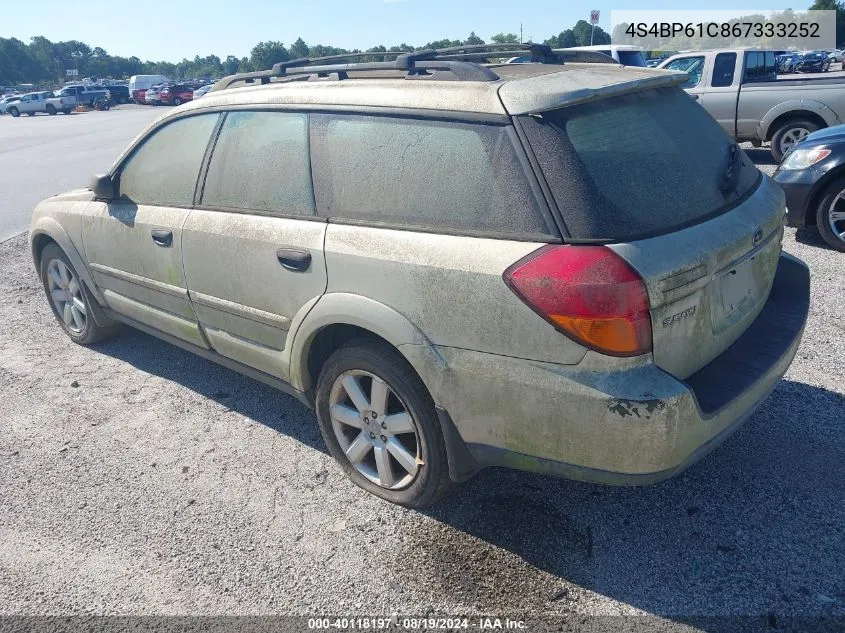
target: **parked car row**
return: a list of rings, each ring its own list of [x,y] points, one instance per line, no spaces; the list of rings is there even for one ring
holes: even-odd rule
[[[830,53],[823,51],[811,51],[800,53],[795,52],[791,53],[785,53],[777,56],[777,71],[779,74],[828,72],[833,63],[842,63],[843,59],[843,51],[837,50]]]

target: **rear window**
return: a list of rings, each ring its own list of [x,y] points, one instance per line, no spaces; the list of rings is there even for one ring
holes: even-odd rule
[[[743,151],[735,161],[733,178],[726,178],[732,141],[710,115],[678,88],[666,88],[605,99],[521,118],[526,132],[571,236],[576,239],[623,241],[664,233],[708,219],[735,206],[760,180],[759,172]],[[729,181],[733,188],[723,193],[722,188]]]

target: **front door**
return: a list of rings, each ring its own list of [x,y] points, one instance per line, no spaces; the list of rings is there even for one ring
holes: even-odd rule
[[[304,312],[325,292],[327,281],[323,248],[327,224],[315,217],[310,168],[307,114],[291,112],[256,112],[240,111],[227,113],[209,163],[198,207],[190,214],[183,228],[182,245],[186,277],[192,305],[209,343],[220,354],[284,380],[290,379],[284,351],[290,346],[288,332],[293,321]]]
[[[109,201],[93,201],[86,210],[82,228],[84,248],[96,283],[109,308],[138,322],[192,343],[206,347],[189,300],[182,258],[182,229],[190,213],[203,157],[219,114],[201,114],[177,119],[155,129],[130,153],[113,174],[117,197]]]

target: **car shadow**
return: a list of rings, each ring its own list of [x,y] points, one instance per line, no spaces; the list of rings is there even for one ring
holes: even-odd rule
[[[747,154],[754,164],[759,166],[762,165],[777,166],[778,162],[772,156],[769,148],[760,148],[751,147],[747,148],[744,148],[745,153]]]
[[[644,612],[713,632],[740,630],[735,616],[759,617],[763,631],[796,615],[845,617],[845,503],[845,397],[841,394],[799,382],[783,380],[748,423],[710,455],[678,477],[649,487],[613,487],[576,482],[505,469],[486,469],[430,510],[403,515],[407,523],[395,572],[403,584],[423,592],[433,591],[447,603],[491,605],[543,617],[584,590],[609,597]],[[129,327],[122,335],[96,346],[97,351],[129,363],[147,373],[166,378],[312,448],[327,452],[315,423],[302,424],[314,414],[293,397]],[[550,578],[557,588],[546,591]]]
[[[795,239],[799,243],[824,249],[836,252],[822,237],[817,228],[813,227],[809,227],[805,228],[796,229]]]
[[[486,470],[426,515],[436,520],[428,529],[417,532],[408,547],[438,550],[437,523],[448,524],[471,537],[447,556],[435,552],[426,559],[443,563],[415,576],[421,584],[437,586],[445,595],[464,596],[484,586],[501,571],[480,566],[486,544],[511,552],[540,571],[647,612],[711,631],[740,630],[736,618],[716,617],[728,614],[762,618],[763,627],[796,614],[845,617],[845,433],[845,396],[799,382],[783,381],[747,424],[710,455],[676,478],[649,487],[629,488],[594,485],[505,470]],[[520,596],[515,604],[536,603],[535,609],[553,608],[565,591],[538,597],[530,594],[531,577],[525,577],[527,595]],[[454,581],[454,568],[478,569],[477,576]]]
[[[92,347],[98,352],[128,363],[140,370],[177,383],[271,429],[289,436],[310,447],[327,453],[315,420],[310,424],[302,424],[301,420],[313,415],[310,410],[295,398],[269,386],[135,329],[125,327],[119,335]]]

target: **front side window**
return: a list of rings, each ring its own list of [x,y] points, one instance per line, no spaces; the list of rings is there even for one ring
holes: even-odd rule
[[[688,73],[689,79],[680,87],[684,88],[692,88],[698,85],[701,80],[703,72],[705,58],[702,56],[697,56],[693,57],[686,57],[678,59],[668,63],[665,67],[666,69],[684,72]]]
[[[215,113],[180,118],[159,128],[144,140],[140,146],[120,168],[119,190],[121,198],[138,204],[176,206],[190,206],[193,202],[195,188],[204,154],[219,115]]]
[[[298,214],[313,215],[314,209],[309,158],[307,116],[301,113],[275,112],[231,112],[226,117],[212,155],[203,191],[202,205],[207,206],[266,211],[284,214]]]
[[[315,184],[319,213],[331,217],[364,220],[413,227],[426,227],[528,235],[549,234],[550,230],[532,193],[506,127],[501,126],[387,117],[312,115],[312,145]]]

